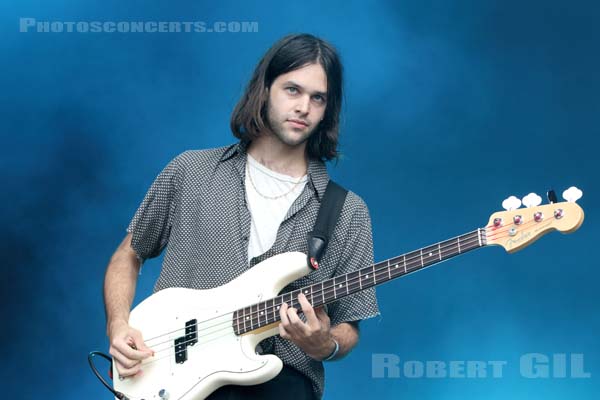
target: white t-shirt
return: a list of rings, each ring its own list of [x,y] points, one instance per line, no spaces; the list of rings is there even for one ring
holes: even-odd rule
[[[269,250],[275,242],[278,229],[292,204],[302,191],[307,181],[307,176],[296,178],[273,171],[262,165],[248,154],[245,183],[247,202],[251,217],[251,228],[248,249],[248,262],[253,258],[262,254]],[[262,196],[274,197],[287,194],[276,199],[268,199]]]

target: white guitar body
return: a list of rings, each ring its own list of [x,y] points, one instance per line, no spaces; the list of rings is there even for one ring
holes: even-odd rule
[[[210,290],[199,290],[179,288],[164,289],[147,298],[132,310],[129,321],[131,326],[141,331],[147,345],[155,350],[155,355],[145,360],[142,365],[143,375],[119,380],[117,369],[113,366],[114,388],[124,394],[130,399],[166,399],[191,400],[204,399],[221,386],[230,384],[241,385],[253,385],[265,382],[279,374],[283,365],[281,360],[274,355],[261,355],[256,352],[256,345],[265,338],[278,334],[277,324],[237,336],[233,328],[233,312],[239,309],[276,296],[285,286],[310,272],[305,253],[289,252],[267,259],[225,285]],[[198,342],[186,348],[186,361],[182,363],[176,361],[175,339],[183,337],[186,321],[197,320]]]

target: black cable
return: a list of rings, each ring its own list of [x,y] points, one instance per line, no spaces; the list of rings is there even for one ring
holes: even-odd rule
[[[91,368],[93,372],[96,376],[101,382],[117,399],[124,400],[130,400],[122,393],[113,389],[100,374],[94,364],[93,359],[97,354],[103,358],[104,358],[110,362],[112,369],[112,358],[104,353],[97,351],[91,351],[88,356],[88,361]]]

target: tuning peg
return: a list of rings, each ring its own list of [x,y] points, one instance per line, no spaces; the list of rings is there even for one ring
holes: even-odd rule
[[[554,204],[552,203],[557,203],[558,201],[555,191],[552,189],[551,189],[547,192],[547,196],[549,203]]]
[[[522,199],[522,203],[528,208],[537,206],[542,203],[541,202],[542,200],[540,196],[535,193],[530,193]]]
[[[573,186],[568,189],[564,191],[562,195],[564,199],[568,201],[569,202],[575,202],[582,197],[583,192],[579,189]]]
[[[521,205],[522,204],[520,199],[519,199],[515,196],[511,196],[507,198],[502,202],[502,206],[505,210],[510,211],[516,209],[518,209]]]

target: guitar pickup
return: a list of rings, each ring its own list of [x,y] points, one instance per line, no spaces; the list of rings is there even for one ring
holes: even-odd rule
[[[185,327],[185,336],[180,337],[175,339],[174,343],[175,353],[175,362],[181,364],[187,361],[187,347],[193,345],[198,342],[197,323],[197,319],[193,319],[186,322]]]
[[[185,341],[187,345],[188,346],[192,346],[196,343],[198,342],[197,325],[197,319],[193,319],[187,322],[186,323],[186,330]]]
[[[187,350],[186,337],[185,336],[175,339],[175,362],[181,364],[187,361]]]

